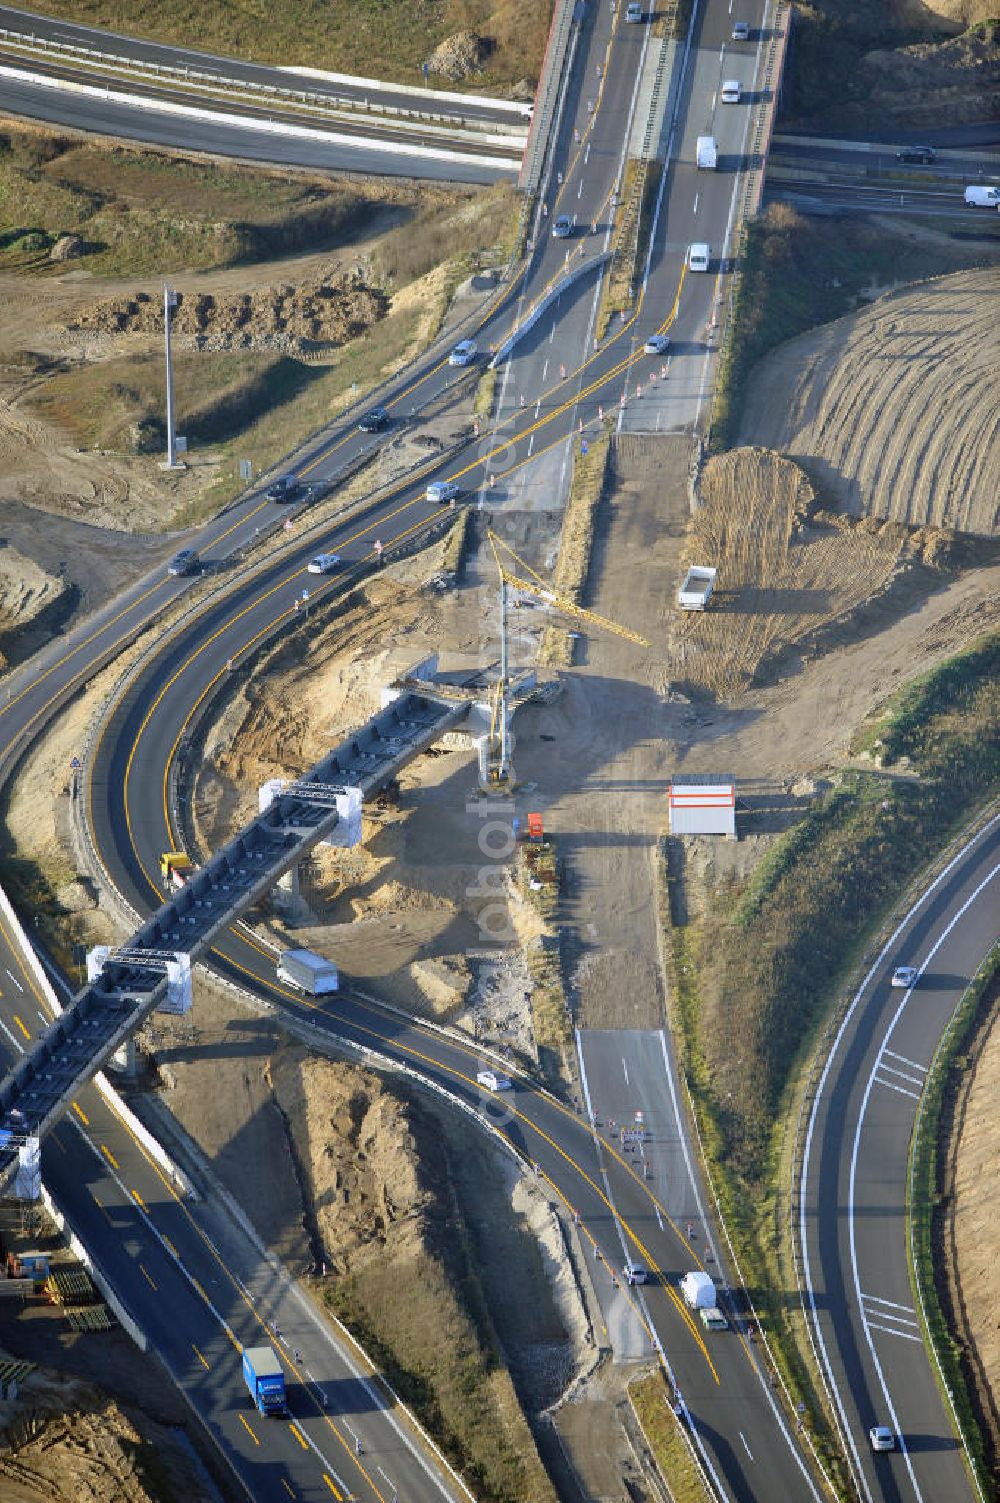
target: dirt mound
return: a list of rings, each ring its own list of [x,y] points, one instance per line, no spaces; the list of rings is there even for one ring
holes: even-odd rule
[[[426,64],[429,72],[442,76],[452,81],[460,81],[477,73],[487,50],[484,40],[471,30],[464,30],[444,39],[427,59]]]
[[[852,513],[988,536],[1000,531],[1000,323],[986,314],[1000,292],[1000,270],[988,269],[958,273],[888,294],[869,307],[790,341],[764,359],[754,370],[741,425],[743,437],[788,454],[802,465],[822,494]]]
[[[872,113],[916,125],[939,125],[948,121],[994,120],[1000,110],[1000,26],[984,26],[978,31],[969,31],[943,42],[918,43],[907,47],[872,51],[862,58],[855,85],[865,97]]]
[[[337,346],[357,336],[384,316],[390,303],[385,294],[353,277],[315,283],[258,288],[248,293],[180,294],[172,321],[172,332],[180,348],[220,350],[242,349],[296,353],[324,346]],[[69,328],[109,335],[163,335],[163,308],[161,299],[141,291],[104,300],[81,313]]]
[[[0,648],[6,637],[37,620],[42,613],[55,606],[64,590],[62,579],[53,577],[32,560],[11,547],[3,545],[0,549]],[[0,665],[7,660],[0,650]]]
[[[172,1440],[170,1431],[139,1413],[128,1415],[99,1390],[61,1374],[37,1370],[21,1383],[17,1400],[0,1404],[0,1493],[5,1503],[50,1503],[54,1499],[87,1499],[89,1503],[153,1503],[168,1488],[172,1496],[205,1497],[204,1478],[197,1473],[190,1455]],[[143,1462],[155,1445],[155,1486],[146,1487]]]
[[[684,677],[727,696],[747,687],[770,654],[815,632],[818,627],[846,613],[883,588],[895,567],[903,541],[900,528],[875,528],[818,512],[812,486],[802,470],[779,455],[760,448],[744,448],[710,459],[701,478],[702,505],[695,515],[688,550],[691,562],[718,567],[714,608],[699,616],[677,615],[675,629],[677,662]]]
[[[945,20],[959,22],[968,27],[995,19],[997,15],[996,0],[922,0],[922,8]]]

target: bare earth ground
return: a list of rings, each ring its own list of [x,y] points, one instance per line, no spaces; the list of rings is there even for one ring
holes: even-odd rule
[[[762,361],[746,402],[741,428],[742,440],[778,450],[803,465],[821,498],[850,512],[992,536],[1000,525],[1000,321],[984,315],[1000,294],[1000,270],[966,271],[886,294],[870,307],[789,341]]]

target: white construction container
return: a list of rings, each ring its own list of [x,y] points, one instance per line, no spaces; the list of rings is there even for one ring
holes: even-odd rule
[[[690,1308],[696,1310],[716,1308],[717,1296],[713,1279],[705,1272],[691,1271],[684,1274],[680,1281],[680,1287],[684,1300]]]
[[[697,169],[716,170],[718,161],[718,149],[716,139],[711,136],[698,136],[696,143],[696,165]]]
[[[339,983],[338,969],[335,964],[324,957],[305,949],[282,951],[277,963],[276,972],[277,980],[313,996],[323,995],[337,991]]]
[[[678,604],[682,610],[704,610],[713,592],[717,575],[717,568],[692,566],[688,571],[678,593]]]

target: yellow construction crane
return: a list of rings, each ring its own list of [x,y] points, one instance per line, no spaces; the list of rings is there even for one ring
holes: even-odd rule
[[[542,604],[584,624],[602,629],[645,648],[651,645],[647,639],[607,618],[580,606],[555,591],[505,542],[489,529],[487,535],[500,577],[500,627],[501,649],[500,674],[491,696],[491,717],[485,764],[481,769],[481,782],[489,789],[509,787],[512,778],[509,688],[508,637],[507,620],[509,588],[536,599]],[[509,557],[522,573],[515,573],[505,565],[500,550]]]

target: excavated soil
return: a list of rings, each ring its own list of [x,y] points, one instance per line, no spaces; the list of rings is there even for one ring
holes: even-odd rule
[[[178,348],[198,350],[254,350],[297,354],[335,347],[361,334],[388,311],[389,299],[382,291],[366,286],[359,278],[342,276],[324,281],[259,287],[248,292],[180,293],[171,322],[171,334]],[[140,290],[132,294],[120,294],[83,309],[68,326],[71,332],[86,331],[105,336],[116,343],[121,336],[163,336],[163,298]]]
[[[786,453],[805,469],[819,496],[855,515],[887,518],[918,527],[933,526],[990,537],[1000,532],[1000,321],[987,315],[1000,294],[1000,269],[958,273],[887,294],[871,306],[788,342],[758,364],[741,423],[741,439]]]

